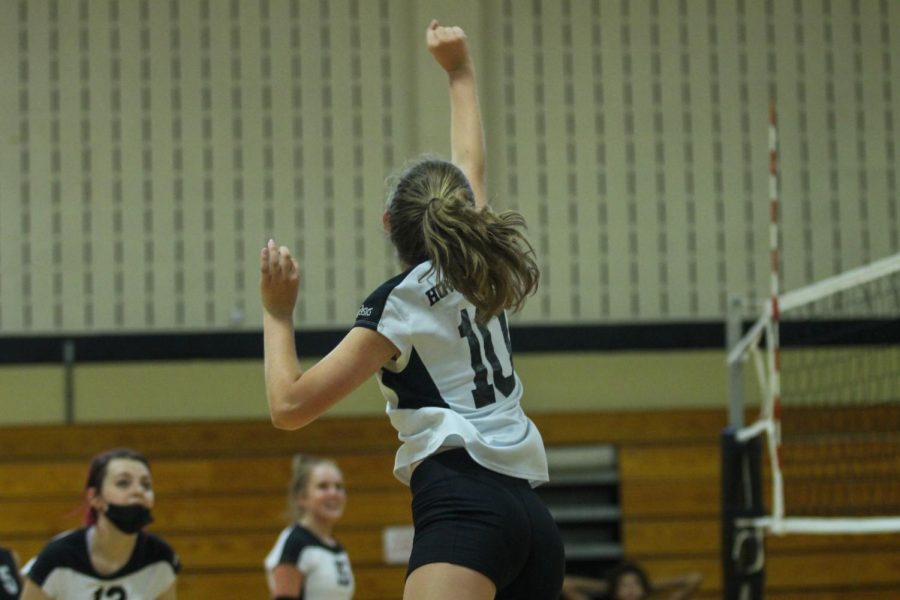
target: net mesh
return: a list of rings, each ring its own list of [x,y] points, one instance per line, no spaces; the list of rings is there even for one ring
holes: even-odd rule
[[[782,411],[781,426],[781,464],[784,483],[785,515],[803,517],[852,517],[900,515],[900,270],[865,283],[807,301],[782,313],[780,326]]]

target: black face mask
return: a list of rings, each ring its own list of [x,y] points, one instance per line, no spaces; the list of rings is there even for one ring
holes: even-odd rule
[[[132,534],[139,532],[145,526],[154,520],[149,509],[144,506],[139,504],[121,505],[109,503],[105,515],[121,532]]]

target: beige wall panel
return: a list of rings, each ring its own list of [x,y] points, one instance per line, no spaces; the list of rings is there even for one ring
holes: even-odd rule
[[[65,416],[64,396],[65,382],[63,368],[56,366],[37,366],[27,367],[0,367],[0,424],[5,425],[56,423],[64,422]]]
[[[226,363],[198,361],[181,363],[134,363],[89,365],[78,367],[75,372],[76,418],[79,422],[198,420],[268,418],[261,361],[230,361]],[[334,409],[333,415],[376,414],[383,411],[384,404],[375,382],[363,386]]]
[[[649,352],[521,354],[516,359],[516,368],[526,388],[524,406],[528,412],[705,407],[724,406],[726,393],[722,351],[695,351],[691,352]],[[200,420],[268,418],[261,361],[187,361],[182,363],[144,362],[78,365],[73,373],[76,422]],[[0,368],[0,395],[3,405],[0,424],[63,422],[65,401],[63,370],[59,367]],[[330,416],[382,414],[385,404],[375,380],[368,382],[328,412]],[[755,384],[748,373],[748,404],[756,403]],[[309,367],[314,361],[303,360],[304,366]]]
[[[562,411],[724,406],[725,400],[725,370],[720,368],[723,362],[723,354],[714,350],[677,353],[663,352],[593,354],[577,354],[527,355],[516,359],[516,366],[525,386],[526,392],[523,404],[528,411],[549,412]]]

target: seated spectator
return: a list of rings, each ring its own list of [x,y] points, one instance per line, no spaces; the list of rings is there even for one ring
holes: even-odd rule
[[[692,598],[701,583],[702,576],[698,571],[672,577],[662,578],[652,582],[642,568],[633,562],[623,561],[607,573],[605,579],[568,575],[564,578],[562,599],[567,600],[685,600]]]

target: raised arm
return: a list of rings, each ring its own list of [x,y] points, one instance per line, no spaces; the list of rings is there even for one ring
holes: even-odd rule
[[[667,600],[687,600],[693,597],[702,582],[702,574],[698,572],[684,573],[686,574],[655,580],[653,586],[654,590],[660,598]]]
[[[271,419],[275,427],[282,429],[297,429],[308,424],[367,380],[398,351],[382,334],[355,326],[328,355],[306,371],[302,369],[297,358],[294,335],[293,314],[299,287],[299,265],[285,246],[278,247],[272,239],[261,252],[260,259],[261,278],[260,287],[262,302],[265,311],[263,322],[266,390]]]
[[[481,115],[477,93],[475,69],[468,47],[466,35],[460,27],[442,27],[436,20],[432,20],[426,32],[427,47],[439,64],[448,73],[451,110],[451,161],[464,172],[472,187],[477,209],[485,208],[487,202],[485,179],[485,147]]]

